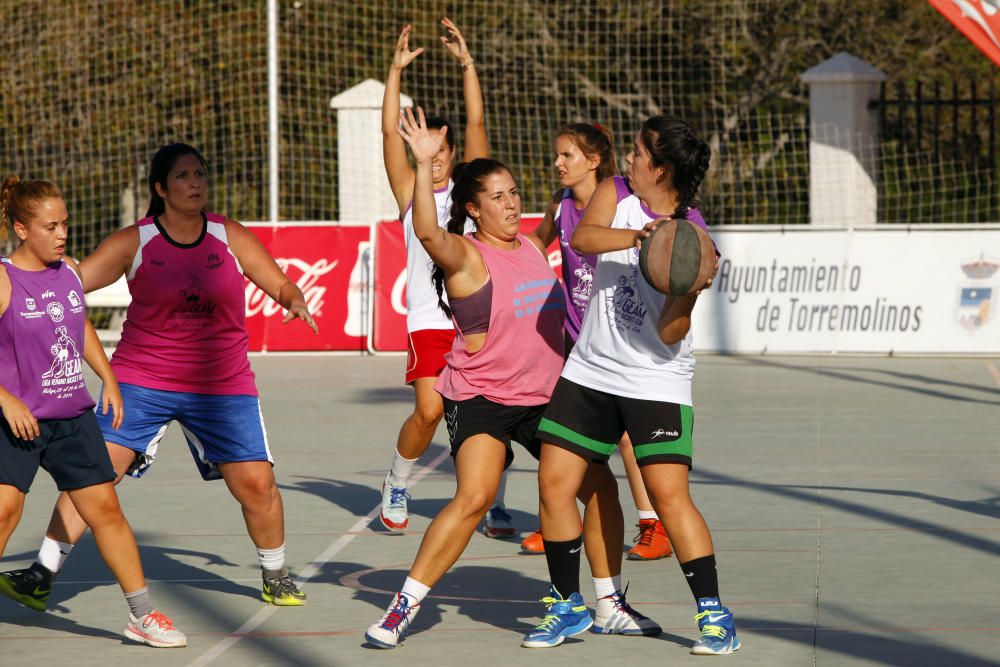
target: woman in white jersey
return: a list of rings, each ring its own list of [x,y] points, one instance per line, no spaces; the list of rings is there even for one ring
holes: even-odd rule
[[[694,654],[728,654],[740,648],[731,613],[720,602],[712,538],[704,519],[691,500],[687,480],[691,464],[693,417],[691,387],[694,365],[690,320],[697,296],[665,297],[644,280],[638,264],[638,247],[651,222],[664,216],[687,217],[710,162],[710,149],[685,122],[658,115],[645,120],[628,155],[628,179],[608,179],[597,188],[571,242],[575,251],[599,256],[592,297],[578,341],[570,355],[538,430],[543,443],[539,475],[542,526],[552,584],[562,595],[541,624],[524,638],[525,646],[554,646],[580,631],[584,623],[580,609],[565,598],[578,595],[580,533],[575,496],[591,461],[606,460],[624,432],[630,435],[646,489],[671,538],[679,562],[696,601],[701,636],[692,649]]]
[[[567,316],[565,326],[567,356],[577,341],[584,316],[592,294],[595,257],[578,253],[570,247],[571,238],[598,184],[617,173],[614,147],[610,131],[598,125],[570,122],[557,132],[554,148],[556,153],[555,165],[562,187],[554,193],[541,224],[534,232],[546,248],[558,237],[562,259],[562,284],[567,303]],[[671,547],[663,525],[658,519],[646,492],[630,441],[625,433],[619,448],[638,515],[636,545],[626,555],[631,560],[655,560],[671,555]],[[527,553],[544,553],[544,543],[540,529],[522,540],[522,550]],[[700,213],[692,211],[692,215],[700,217]],[[599,592],[598,599],[606,597]],[[609,588],[602,585],[602,592]]]
[[[455,335],[453,323],[439,308],[431,279],[431,260],[414,233],[412,207],[415,173],[408,160],[405,143],[398,133],[402,71],[424,51],[423,47],[410,51],[408,42],[413,26],[406,25],[398,38],[387,77],[382,110],[383,153],[386,172],[403,221],[407,256],[406,298],[407,306],[408,356],[405,382],[414,387],[415,409],[401,426],[391,467],[382,485],[381,523],[391,532],[404,532],[408,525],[408,479],[415,461],[426,451],[443,415],[443,399],[434,389],[434,382],[445,366],[444,356],[451,348]],[[475,66],[464,38],[454,23],[445,17],[441,22],[449,36],[440,39],[461,65],[466,113],[464,162],[489,155],[489,148],[485,125],[481,88]],[[433,191],[439,225],[447,223],[452,187],[452,172],[457,150],[452,127],[443,118],[429,117],[426,122],[431,129],[447,128],[446,140],[432,162]],[[503,482],[497,498],[501,504],[492,508],[487,517],[486,534],[492,537],[508,537],[514,534],[509,517],[502,506]]]

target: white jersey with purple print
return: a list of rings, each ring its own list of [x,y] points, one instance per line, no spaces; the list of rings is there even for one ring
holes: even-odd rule
[[[645,280],[639,268],[639,252],[635,247],[599,255],[593,282],[593,294],[578,340],[565,365],[562,376],[573,382],[597,390],[624,397],[691,405],[691,382],[695,365],[692,336],[690,332],[678,343],[667,346],[660,340],[657,322],[666,298]],[[629,190],[626,179],[614,177],[619,200],[611,228],[640,230],[648,223],[665,216],[651,211]],[[703,227],[705,223],[698,211],[693,209],[688,214],[688,220]]]

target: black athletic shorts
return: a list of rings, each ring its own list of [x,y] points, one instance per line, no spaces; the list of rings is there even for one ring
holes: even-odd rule
[[[598,463],[606,462],[625,431],[629,434],[639,467],[654,463],[680,463],[692,468],[694,411],[691,406],[659,401],[623,397],[582,386],[562,377],[558,381],[547,409],[538,427],[538,437],[544,442],[575,452],[589,461]]]
[[[13,433],[6,419],[0,418],[0,484],[12,485],[24,493],[28,492],[39,467],[48,471],[60,491],[74,490],[102,483],[114,481],[116,477],[103,436],[93,412],[89,410],[79,416],[69,419],[39,420],[40,436],[32,440],[22,440]]]
[[[513,460],[512,440],[521,444],[537,460],[540,455],[540,443],[535,436],[539,422],[546,408],[545,404],[534,406],[509,406],[493,402],[481,396],[459,401],[444,398],[444,410],[450,441],[453,458],[465,440],[475,435],[486,434],[504,443],[507,449],[504,469],[508,468]]]

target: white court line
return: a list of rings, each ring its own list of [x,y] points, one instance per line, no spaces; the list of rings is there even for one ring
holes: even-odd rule
[[[995,364],[990,360],[986,360],[985,363],[990,374],[994,380],[997,385],[1000,386],[1000,370],[998,370]]]
[[[357,521],[348,532],[333,543],[302,570],[296,580],[297,585],[303,585],[320,572],[321,568],[354,539],[364,527],[371,523],[381,510],[381,501],[362,518]],[[233,633],[223,639],[191,663],[188,667],[202,667],[210,663],[266,621],[279,608],[273,605],[269,605],[259,611],[238,629]],[[446,447],[439,456],[410,478],[409,487],[413,486],[450,456],[450,448]]]

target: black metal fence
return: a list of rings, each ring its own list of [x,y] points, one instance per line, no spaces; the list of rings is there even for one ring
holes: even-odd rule
[[[879,187],[879,221],[892,223],[941,222],[1000,222],[1000,158],[997,153],[997,82],[995,78],[986,82],[923,83],[883,85],[881,99],[871,104],[879,110],[881,137]]]

